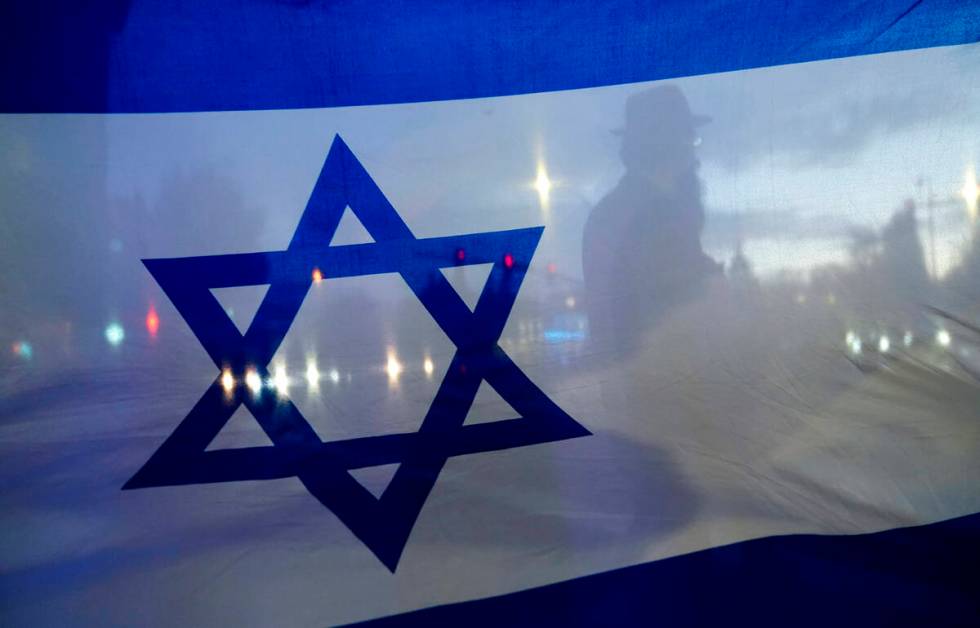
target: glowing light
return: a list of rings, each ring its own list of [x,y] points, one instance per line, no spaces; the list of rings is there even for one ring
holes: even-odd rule
[[[514,265],[514,256],[510,253],[506,253],[503,258],[504,267],[508,269],[512,269]]]
[[[857,337],[856,336],[855,332],[849,330],[846,334],[845,337],[845,342],[847,345],[851,345],[855,339]]]
[[[31,344],[26,341],[20,341],[13,343],[12,348],[15,355],[27,360],[31,359],[33,355],[33,350]]]
[[[903,336],[903,343],[905,347],[909,347],[913,343],[914,337],[911,331],[906,331]]]
[[[318,284],[323,281],[323,276],[322,271],[318,268],[314,268],[312,272],[312,278],[314,283]]]
[[[854,331],[848,331],[845,337],[845,343],[853,354],[857,355],[861,353],[863,346],[861,339]]]
[[[574,297],[572,296],[568,296],[565,300],[565,304],[567,308],[572,309],[574,309],[576,305],[576,301]]]
[[[309,386],[312,388],[318,387],[320,376],[320,374],[316,365],[315,361],[311,360],[307,362],[307,367],[305,373],[305,377]]]
[[[151,305],[146,316],[145,323],[147,330],[152,338],[156,338],[160,325],[160,321],[155,308]]]
[[[230,369],[226,368],[222,370],[220,382],[222,387],[226,393],[231,393],[235,385],[235,380],[232,374]]]
[[[539,161],[537,165],[537,175],[533,185],[538,194],[540,204],[543,209],[547,209],[550,201],[550,194],[553,184],[549,177],[543,161]]]
[[[427,377],[431,377],[434,371],[434,363],[430,357],[426,356],[423,362],[423,369]]]
[[[275,368],[272,382],[275,389],[281,393],[287,392],[290,381],[287,375],[286,370],[284,365],[279,364]]]
[[[332,382],[335,384],[339,383],[340,379],[340,375],[337,369],[330,369],[329,376]]]
[[[389,349],[387,357],[387,361],[385,369],[388,375],[390,383],[396,383],[403,370],[403,366],[398,360],[393,350]]]
[[[109,344],[114,347],[120,345],[123,341],[125,337],[125,333],[123,328],[118,322],[113,322],[108,325],[105,330],[104,333],[106,339]]]
[[[585,333],[582,331],[549,329],[543,332],[543,336],[546,342],[551,343],[556,343],[576,341],[581,341],[585,339]]]
[[[951,342],[951,336],[948,331],[944,329],[940,329],[936,334],[936,342],[941,346],[945,348],[949,346]]]
[[[977,182],[975,172],[972,165],[967,170],[964,177],[964,184],[961,190],[961,194],[965,202],[968,215],[971,221],[976,221],[978,214],[978,202],[980,202],[980,187]]]
[[[888,336],[882,335],[879,339],[878,348],[881,353],[887,353],[890,349],[890,340]]]
[[[252,392],[257,394],[261,389],[262,385],[262,381],[255,369],[247,369],[245,377],[245,383]]]
[[[455,260],[458,262],[463,262],[466,257],[466,253],[464,248],[458,248],[455,252]]]

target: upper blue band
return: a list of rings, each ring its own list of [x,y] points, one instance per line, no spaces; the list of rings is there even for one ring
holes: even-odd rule
[[[570,0],[565,2],[481,0],[455,4],[402,0],[307,2],[296,0],[218,0],[179,2],[120,0],[86,3],[51,0],[19,0],[1,8],[0,112],[163,112],[327,107],[482,97],[598,86],[917,48],[968,43],[980,41],[980,3],[961,0],[804,1],[789,3],[754,0],[721,0],[693,3],[689,0],[637,1]]]

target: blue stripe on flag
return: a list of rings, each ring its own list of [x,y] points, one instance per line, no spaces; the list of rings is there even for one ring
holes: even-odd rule
[[[436,2],[303,2],[216,0],[205,2],[162,3],[144,0],[85,3],[46,0],[10,3],[1,11],[0,112],[152,112],[325,107],[469,98],[599,86],[917,48],[968,43],[980,40],[980,3],[957,0],[809,1],[790,3],[742,0],[701,3],[694,10],[689,0],[610,2],[581,0],[559,3],[529,0],[468,2],[450,9]]]
[[[833,626],[837,625],[896,626],[973,626],[980,613],[980,513],[935,524],[850,536],[792,535],[751,540],[491,598],[430,608],[356,624],[363,627],[410,626],[511,626],[627,626],[634,625],[689,626]]]

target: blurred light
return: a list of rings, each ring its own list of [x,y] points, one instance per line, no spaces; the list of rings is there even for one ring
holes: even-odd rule
[[[230,393],[233,389],[235,385],[235,380],[232,374],[230,369],[226,368],[222,370],[220,382],[222,386],[226,393]]]
[[[312,278],[314,282],[318,284],[322,282],[323,278],[323,274],[319,268],[314,268],[312,272]]]
[[[547,272],[550,274],[555,274],[557,270],[557,268],[556,264],[552,262],[547,265]]]
[[[464,262],[466,255],[465,249],[459,247],[455,252],[455,260],[458,262]]]
[[[280,364],[275,367],[273,379],[273,385],[278,392],[282,393],[287,392],[290,382],[286,372],[285,365]]]
[[[393,349],[389,349],[387,357],[387,361],[385,369],[388,375],[390,383],[396,383],[403,369],[403,365],[398,361]]]
[[[565,300],[565,304],[567,308],[572,309],[574,309],[576,305],[576,301],[574,297],[572,296],[568,296]]]
[[[145,325],[151,337],[156,338],[160,325],[160,321],[154,307],[151,305],[145,319]]]
[[[125,333],[123,328],[118,322],[113,322],[107,326],[104,332],[105,337],[109,344],[115,347],[122,343],[125,337]]]
[[[977,183],[976,176],[973,166],[970,166],[967,170],[964,177],[964,184],[961,192],[967,207],[967,212],[971,222],[976,220],[978,213],[978,201],[980,201],[980,188]]]
[[[855,332],[849,330],[846,334],[845,337],[845,342],[847,345],[851,345],[855,339],[857,337],[856,336]]]
[[[936,334],[936,341],[940,346],[944,347],[948,347],[951,342],[951,337],[948,331],[944,329],[940,329]]]
[[[585,339],[585,335],[584,331],[557,330],[550,329],[544,331],[543,334],[545,341],[549,343],[556,343],[574,341],[580,341]]]
[[[807,299],[805,294],[799,293],[796,297],[796,303],[801,304],[805,303]]]
[[[548,176],[546,168],[543,161],[539,161],[537,165],[537,175],[534,183],[534,187],[539,196],[539,201],[542,209],[548,209],[550,198],[550,192],[553,186],[552,182]]]
[[[426,375],[430,377],[434,371],[434,364],[430,357],[426,356],[423,363],[423,369]]]
[[[262,386],[262,381],[256,370],[251,368],[246,371],[245,382],[248,387],[252,392],[257,394],[260,390]]]
[[[514,264],[514,256],[510,253],[506,253],[503,258],[503,263],[505,268],[509,269],[513,268]]]
[[[830,305],[835,305],[837,301],[836,296],[834,293],[829,293],[827,296],[827,303]]]
[[[318,387],[318,383],[320,378],[320,374],[317,368],[315,361],[311,360],[307,363],[305,375],[308,385],[312,388]]]
[[[881,353],[887,353],[890,349],[890,338],[886,335],[882,335],[879,339],[878,348]]]
[[[905,347],[909,347],[912,343],[914,338],[911,331],[906,331],[903,337],[903,343]]]
[[[15,355],[27,360],[31,359],[33,355],[33,350],[31,344],[26,341],[20,341],[13,343],[12,348]]]
[[[339,383],[340,379],[340,375],[337,369],[331,369],[329,373],[330,380],[334,383]]]

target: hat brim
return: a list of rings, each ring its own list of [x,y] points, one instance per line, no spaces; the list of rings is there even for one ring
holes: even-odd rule
[[[697,127],[703,126],[713,121],[712,117],[706,115],[692,114],[690,118],[692,126]],[[624,135],[626,131],[626,127],[619,127],[610,131],[613,135],[620,136]]]

